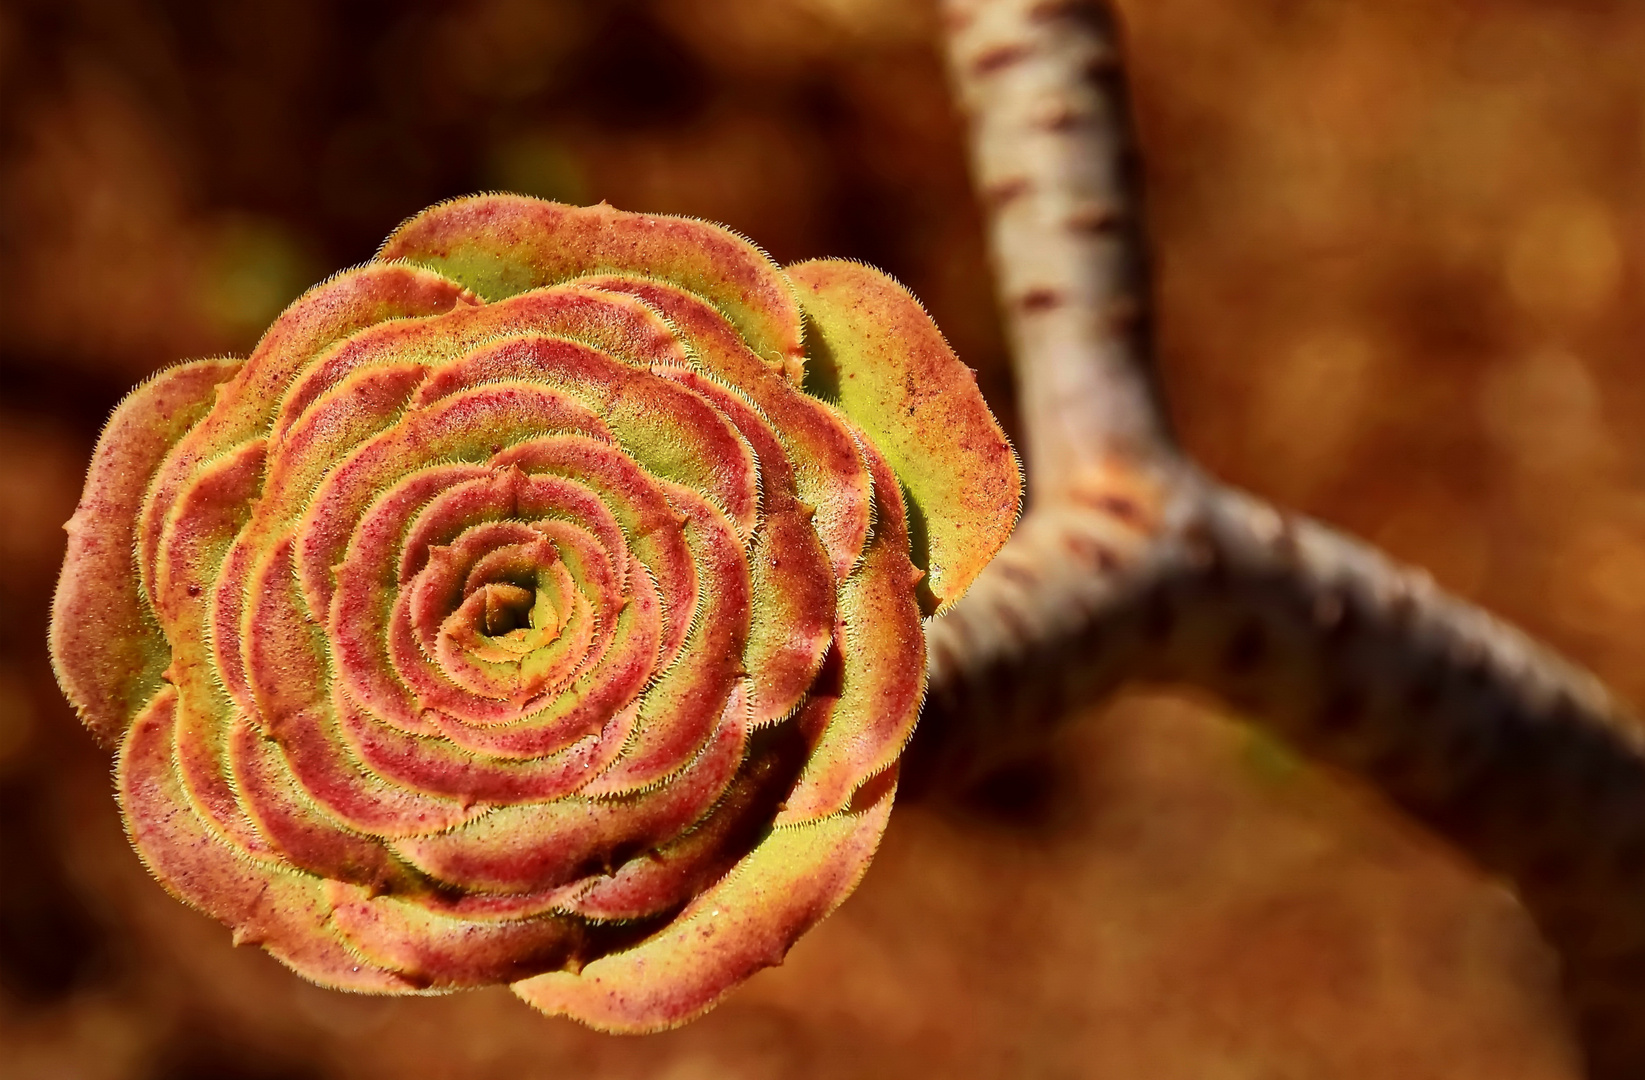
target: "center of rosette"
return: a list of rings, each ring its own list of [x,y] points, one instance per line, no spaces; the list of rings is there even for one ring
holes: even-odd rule
[[[587,533],[561,522],[495,522],[465,530],[449,544],[431,550],[427,564],[409,589],[413,623],[428,654],[444,678],[475,695],[526,708],[545,695],[561,690],[590,659],[601,627],[620,599],[596,568],[605,569],[598,547]]]
[[[550,542],[510,545],[486,555],[469,573],[462,602],[441,624],[439,650],[447,676],[460,684],[481,682],[476,691],[524,701],[560,682],[585,659],[590,642],[588,600],[580,594],[575,576]],[[474,678],[489,673],[490,679]]]
[[[523,640],[525,630],[536,627],[535,612],[537,597],[533,590],[508,583],[492,583],[483,587],[484,600],[483,633],[488,639],[502,639],[511,642]]]
[[[534,541],[524,544],[509,544],[481,556],[466,576],[462,603],[454,614],[456,632],[479,639],[486,650],[517,659],[552,643],[566,626],[572,611],[576,581],[551,542]]]

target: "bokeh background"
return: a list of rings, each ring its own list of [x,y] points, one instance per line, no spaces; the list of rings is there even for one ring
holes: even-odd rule
[[[100,422],[131,383],[177,358],[248,350],[267,321],[308,283],[367,256],[396,222],[434,200],[487,187],[718,219],[758,239],[779,261],[844,254],[885,266],[920,294],[1006,418],[1013,400],[958,123],[944,87],[932,0],[470,0],[464,3],[156,0],[11,0],[0,11],[0,843],[0,1069],[6,1077],[132,1080],[563,1077],[1573,1077],[1580,1068],[1552,987],[1552,959],[1506,891],[1347,780],[1309,768],[1202,700],[1138,690],[1068,727],[1032,785],[999,785],[902,804],[863,887],[841,912],[704,1021],[665,1036],[620,1040],[538,1017],[501,989],[441,999],[369,1000],[311,988],[149,883],[121,835],[104,759],[57,695],[44,654],[45,620],[67,520]],[[1591,666],[1637,705],[1645,700],[1645,5],[1631,0],[1122,0],[1156,247],[1163,371],[1184,442],[1219,475],[1364,535]]]

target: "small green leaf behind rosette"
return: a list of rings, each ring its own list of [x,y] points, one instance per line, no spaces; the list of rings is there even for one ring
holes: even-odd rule
[[[915,561],[928,575],[919,587],[922,609],[929,615],[951,608],[1005,542],[1016,524],[1022,493],[1021,465],[976,385],[975,374],[958,359],[918,300],[903,286],[881,271],[855,262],[828,259],[799,263],[786,270],[798,289],[806,321],[806,390],[837,405],[863,429],[892,465],[907,499]]]

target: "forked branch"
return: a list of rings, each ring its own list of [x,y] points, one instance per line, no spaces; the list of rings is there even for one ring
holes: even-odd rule
[[[1596,1076],[1632,1076],[1645,1060],[1645,728],[1596,680],[1502,622],[1438,589],[1428,577],[1318,523],[1277,509],[1208,478],[1171,443],[1152,368],[1146,269],[1117,39],[1108,11],[1080,0],[945,0],[945,25],[952,78],[971,125],[975,175],[988,215],[997,284],[1018,374],[1030,483],[1030,514],[960,607],[931,627],[932,688],[922,735],[941,772],[964,777],[1042,737],[1046,726],[1130,678],[1172,679],[1211,689],[1312,756],[1360,775],[1490,870],[1507,876],[1563,960],[1565,983]]]

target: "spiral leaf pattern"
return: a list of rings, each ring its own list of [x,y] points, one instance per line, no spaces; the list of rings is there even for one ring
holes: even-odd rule
[[[282,314],[247,360],[198,361],[161,372],[118,407],[102,436],[75,516],[53,616],[51,649],[62,687],[94,734],[118,749],[117,790],[132,843],[169,890],[315,982],[360,992],[435,992],[505,981],[534,1006],[614,1031],[649,1031],[689,1020],[785,950],[853,890],[880,839],[925,685],[923,619],[953,602],[1010,533],[1021,492],[1017,461],[970,377],[912,296],[875,269],[833,260],[780,268],[740,236],[703,222],[489,195],[440,204],[402,225],[372,262],[319,284]]]

